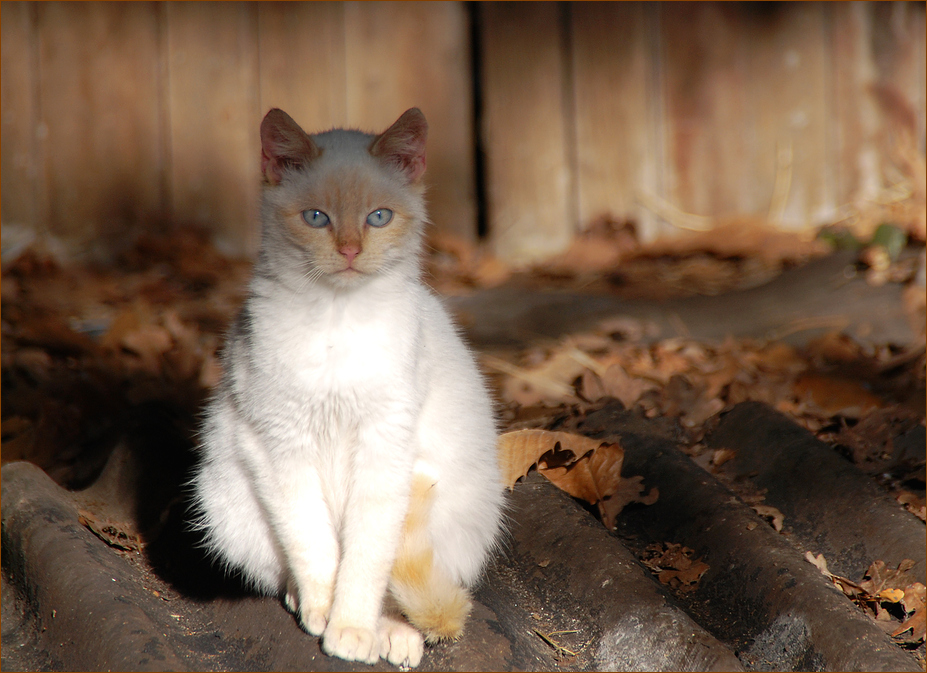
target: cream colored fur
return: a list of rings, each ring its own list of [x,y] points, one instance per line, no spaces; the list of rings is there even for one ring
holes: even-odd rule
[[[393,664],[418,665],[424,642],[459,637],[470,606],[466,588],[476,582],[499,533],[503,495],[495,452],[496,432],[491,403],[475,362],[439,300],[421,283],[419,258],[426,219],[421,175],[425,166],[425,119],[412,109],[380,136],[341,130],[309,136],[280,110],[272,110],[261,125],[264,173],[262,244],[247,299],[228,336],[223,355],[224,376],[205,412],[199,462],[193,485],[200,512],[198,523],[214,556],[259,591],[279,595],[309,633],[320,636],[325,653],[373,664],[381,655]],[[388,590],[412,624],[383,608]],[[386,226],[371,226],[372,213],[392,213]]]

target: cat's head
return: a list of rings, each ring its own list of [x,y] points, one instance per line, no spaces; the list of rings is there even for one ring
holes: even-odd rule
[[[264,228],[264,255],[274,257],[282,263],[295,263],[306,279],[310,277],[340,287],[355,287],[378,275],[397,271],[416,272],[426,218],[422,177],[425,167],[426,120],[420,110],[412,107],[381,135],[338,129],[314,135],[307,134],[283,111],[273,108],[263,119],[261,130],[264,194],[262,212]]]

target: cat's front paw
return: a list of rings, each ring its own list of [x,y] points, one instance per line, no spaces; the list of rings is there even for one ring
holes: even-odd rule
[[[301,601],[295,584],[292,580],[287,583],[287,589],[284,598],[284,604],[288,611],[296,616],[301,627],[311,635],[320,636],[325,630],[327,625],[329,609],[328,604],[313,605],[306,601]]]
[[[379,641],[377,634],[368,629],[356,627],[340,627],[329,624],[322,635],[322,649],[327,654],[351,661],[361,661],[372,665],[378,661],[380,652]]]
[[[423,637],[420,632],[402,619],[383,615],[378,626],[378,633],[380,645],[379,655],[395,666],[415,668],[419,665],[423,656],[424,642]]]

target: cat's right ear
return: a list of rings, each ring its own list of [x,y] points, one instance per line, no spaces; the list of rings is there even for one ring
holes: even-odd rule
[[[262,147],[262,172],[265,180],[272,185],[280,184],[283,173],[287,168],[298,168],[308,163],[320,155],[321,151],[313,142],[310,136],[304,132],[292,118],[280,109],[274,108],[267,113],[262,122],[260,132]]]

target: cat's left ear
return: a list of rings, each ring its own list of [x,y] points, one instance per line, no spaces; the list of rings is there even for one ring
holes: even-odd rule
[[[411,108],[404,113],[392,126],[376,138],[369,150],[372,155],[400,168],[409,183],[417,182],[425,171],[426,166],[425,149],[428,126],[423,113],[417,108]]]

